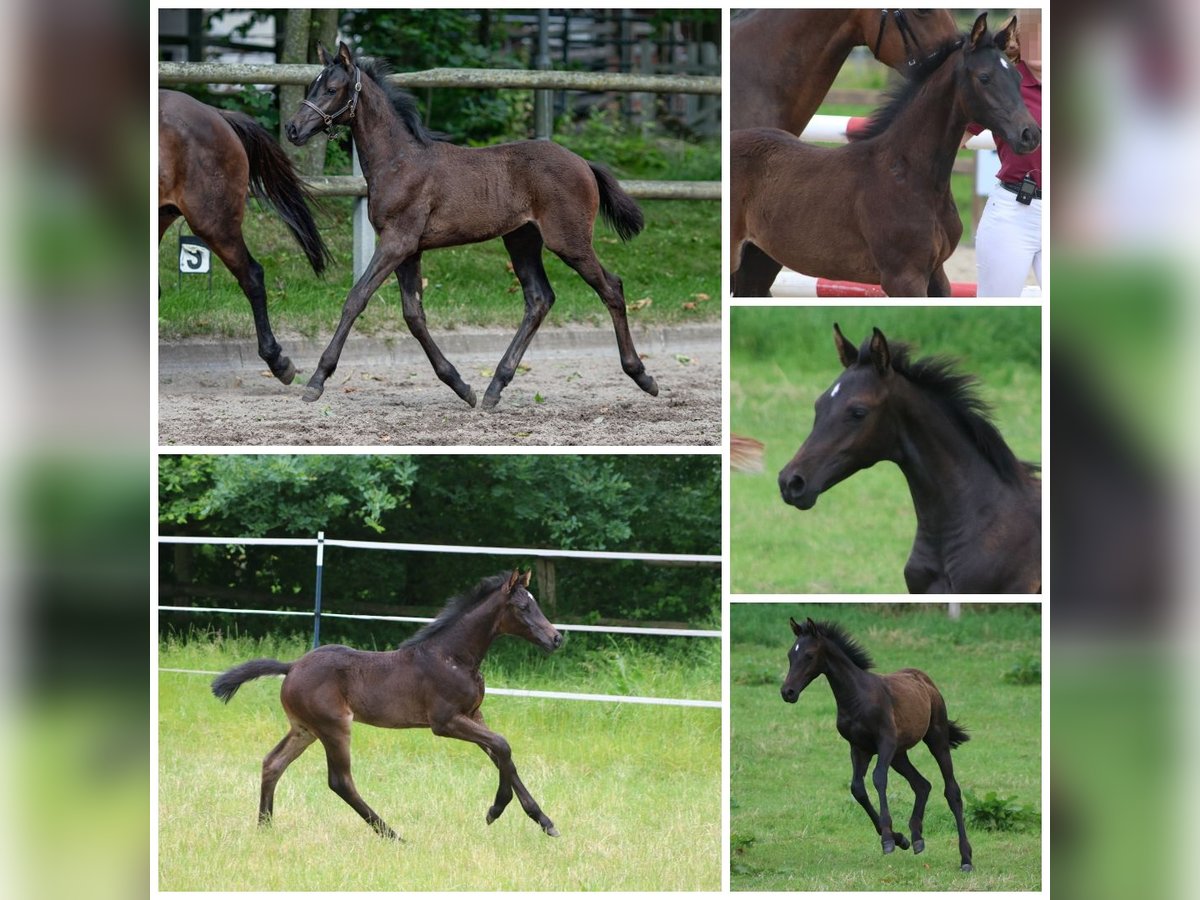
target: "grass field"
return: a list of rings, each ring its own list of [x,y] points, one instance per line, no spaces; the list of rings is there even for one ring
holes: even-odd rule
[[[813,403],[842,370],[833,345],[832,326],[835,321],[856,345],[877,325],[889,340],[914,343],[917,355],[947,355],[960,359],[962,370],[979,376],[982,397],[994,406],[994,421],[1016,454],[1024,460],[1041,460],[1040,310],[1036,308],[958,307],[875,308],[874,307],[732,308],[730,316],[731,371],[730,418],[732,431],[765,442],[765,472],[758,474],[733,473],[730,490],[731,590],[735,593],[904,593],[903,571],[915,531],[915,515],[906,482],[897,467],[887,462],[857,473],[822,496],[812,510],[802,512],[782,503],[775,478],[812,429]]]
[[[822,605],[734,603],[730,611],[731,795],[731,889],[756,891],[975,890],[1037,891],[1041,880],[1041,832],[1036,821],[1014,831],[988,831],[966,819],[976,871],[960,873],[955,823],[942,794],[944,786],[936,764],[922,743],[909,754],[915,766],[933,784],[924,822],[925,851],[919,858],[904,850],[885,857],[867,816],[849,793],[850,767],[848,746],[835,729],[836,706],[826,678],[819,677],[792,707],[779,695],[791,636],[787,616],[839,621],[873,657],[880,674],[911,666],[927,671],[944,696],[951,717],[967,727],[972,739],[953,752],[955,774],[963,790],[982,798],[990,791],[1037,811],[1041,806],[1041,685],[1009,683],[1003,677],[1014,667],[1041,658],[1040,612],[1029,605],[966,605],[960,621],[950,621],[943,606],[854,604]],[[894,822],[905,829],[913,798],[908,784],[893,772],[888,793]],[[868,779],[868,789],[876,806],[878,800]]]
[[[622,277],[631,320],[657,324],[719,320],[721,271],[720,203],[704,201],[642,201],[647,229],[628,243],[622,243],[603,222],[597,223],[594,244],[603,266]],[[251,205],[244,229],[247,245],[265,269],[269,312],[276,334],[326,338],[332,332],[352,282],[351,204],[341,197],[322,200],[317,224],[335,259],[323,278],[316,276],[280,219]],[[522,295],[501,240],[433,251],[422,256],[422,273],[428,284],[423,298],[431,331],[435,333],[463,326],[509,325],[515,330],[525,310]],[[177,223],[164,236],[159,249],[159,336],[164,339],[198,336],[247,338],[255,335],[248,302],[227,269],[214,258],[211,295],[206,276],[185,276],[180,287],[177,271]],[[576,273],[547,251],[543,261],[558,299],[545,324],[592,323],[611,329],[611,320],[602,302]],[[397,283],[393,278],[383,286],[355,325],[355,334],[406,333]]]
[[[159,889],[175,891],[308,890],[720,890],[720,712],[715,710],[489,696],[483,708],[490,726],[508,739],[523,780],[563,835],[549,839],[515,802],[491,827],[483,819],[496,791],[496,769],[478,748],[421,731],[354,727],[354,778],[363,797],[404,838],[403,844],[383,841],[327,786],[323,751],[311,748],[288,769],[278,786],[273,828],[256,826],[261,759],[287,730],[278,699],[278,678],[247,683],[227,707],[209,694],[209,676],[164,672],[159,674]],[[715,699],[719,697],[719,654],[712,647],[689,660],[639,652],[630,644],[611,645],[560,659],[510,652],[483,666],[490,686]],[[216,671],[259,654],[292,660],[306,649],[300,641],[210,640],[162,643],[159,667]],[[560,677],[571,662],[572,678]]]

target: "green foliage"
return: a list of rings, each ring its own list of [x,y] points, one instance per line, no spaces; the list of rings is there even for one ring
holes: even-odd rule
[[[648,135],[641,130],[626,124],[614,109],[593,108],[587,117],[573,127],[562,121],[554,134],[556,141],[586,159],[603,162],[621,176],[645,179],[697,180],[719,181],[721,177],[721,147],[719,141],[690,142]]]
[[[994,791],[988,791],[982,798],[969,791],[963,791],[964,807],[969,821],[974,825],[990,831],[1021,831],[1040,823],[1040,815],[1035,807],[1018,802],[1015,797],[1001,797]]]
[[[337,538],[370,539],[381,532],[388,541],[459,545],[720,554],[721,459],[715,456],[424,455],[420,456],[164,456],[160,464],[160,527],[164,533],[229,537],[262,536],[312,537],[319,530]],[[559,606],[547,611],[570,622],[610,618],[693,623],[701,628],[720,622],[720,573],[713,567],[664,567],[629,561],[560,560],[555,563],[555,593]],[[370,604],[373,611],[394,612],[397,604],[432,611],[485,575],[533,561],[502,556],[394,553],[332,547],[325,550],[324,601],[329,611],[355,612],[354,604]],[[161,593],[267,608],[312,608],[312,553],[308,548],[164,545],[160,552]],[[282,627],[264,617],[165,614],[164,630],[204,626],[227,628],[235,620],[250,635]],[[331,626],[340,641],[370,645],[379,627],[373,623],[339,622]]]
[[[1003,676],[1003,680],[1007,683],[1019,685],[1041,684],[1041,663],[1039,658],[1031,657],[1014,664]]]

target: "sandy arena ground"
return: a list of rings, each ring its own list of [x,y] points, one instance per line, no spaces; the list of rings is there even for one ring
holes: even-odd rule
[[[543,326],[523,359],[523,366],[492,413],[470,408],[437,378],[416,341],[409,334],[350,339],[321,399],[306,404],[300,396],[325,343],[280,335],[280,342],[300,373],[290,386],[277,382],[258,358],[253,338],[159,343],[159,443],[168,446],[564,446],[718,446],[721,434],[721,333],[719,322],[635,330],[634,341],[661,390],[657,398],[645,394],[622,372],[611,328]],[[436,336],[440,346],[480,398],[513,333],[507,329],[459,330]]]

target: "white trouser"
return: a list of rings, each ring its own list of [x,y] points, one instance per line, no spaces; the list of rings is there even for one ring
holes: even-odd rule
[[[1028,205],[1018,203],[1016,195],[997,182],[990,195],[976,232],[977,297],[1021,297],[1031,267],[1040,288],[1042,283],[1041,270],[1041,199],[1035,199]]]

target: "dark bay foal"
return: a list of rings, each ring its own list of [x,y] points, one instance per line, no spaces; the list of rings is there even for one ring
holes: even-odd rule
[[[418,116],[415,100],[385,83],[386,68],[378,61],[355,61],[344,42],[332,59],[319,47],[323,68],[285,129],[292,143],[303,144],[319,130],[349,123],[366,182],[370,221],[378,236],[377,247],[362,277],[352,286],[333,336],[306,387],[304,400],[316,401],[336,366],[348,335],[373,294],[395,273],[399,283],[405,322],[425,352],[439,379],[474,408],[477,396],[437,346],[428,331],[422,300],[421,256],[423,251],[502,238],[524,293],[526,309],[519,329],[496,368],[481,405],[488,410],[496,405],[534,335],[556,299],[542,263],[543,245],[576,271],[603,301],[613,322],[623,370],[643,391],[656,396],[659,388],[638,356],[628,325],[622,280],[602,267],[591,245],[598,210],[624,241],[638,234],[644,226],[642,211],[608,171],[549,141],[520,141],[479,148],[455,147],[427,130]]]
[[[335,645],[321,646],[292,663],[260,658],[236,666],[213,680],[212,692],[227,703],[243,682],[268,675],[285,675],[279,696],[291,729],[263,761],[259,822],[271,823],[275,786],[287,767],[317,739],[325,746],[329,786],[382,836],[397,839],[397,835],[359,795],[350,772],[351,723],[355,721],[387,728],[430,728],[434,734],[478,744],[499,769],[499,789],[485,819],[489,825],[502,814],[515,792],[525,812],[551,837],[559,833],[519,778],[507,740],[487,727],[480,709],[486,688],[479,667],[494,638],[505,633],[518,636],[550,652],[562,644],[562,636],[546,618],[528,589],[530,574],[514,571],[484,579],[469,592],[450,601],[435,620],[395,650],[384,652],[362,651]]]
[[[802,626],[793,618],[789,620],[796,641],[789,652],[789,670],[781,688],[782,699],[795,704],[803,690],[820,674],[826,675],[837,704],[837,731],[850,744],[852,769],[851,793],[869,816],[887,854],[911,846],[907,837],[893,830],[887,792],[889,766],[908,781],[916,796],[909,824],[913,853],[920,853],[926,848],[922,832],[924,813],[931,786],[907,757],[907,751],[923,740],[937,762],[945,783],[945,796],[957,824],[962,871],[972,871],[972,851],[964,825],[961,792],[953,772],[951,750],[970,740],[966,730],[948,718],[945,700],[927,674],[911,667],[884,676],[868,671],[875,666],[867,653],[838,624],[808,620]],[[879,797],[879,812],[872,804],[863,780],[872,756],[879,757],[871,778]]]

